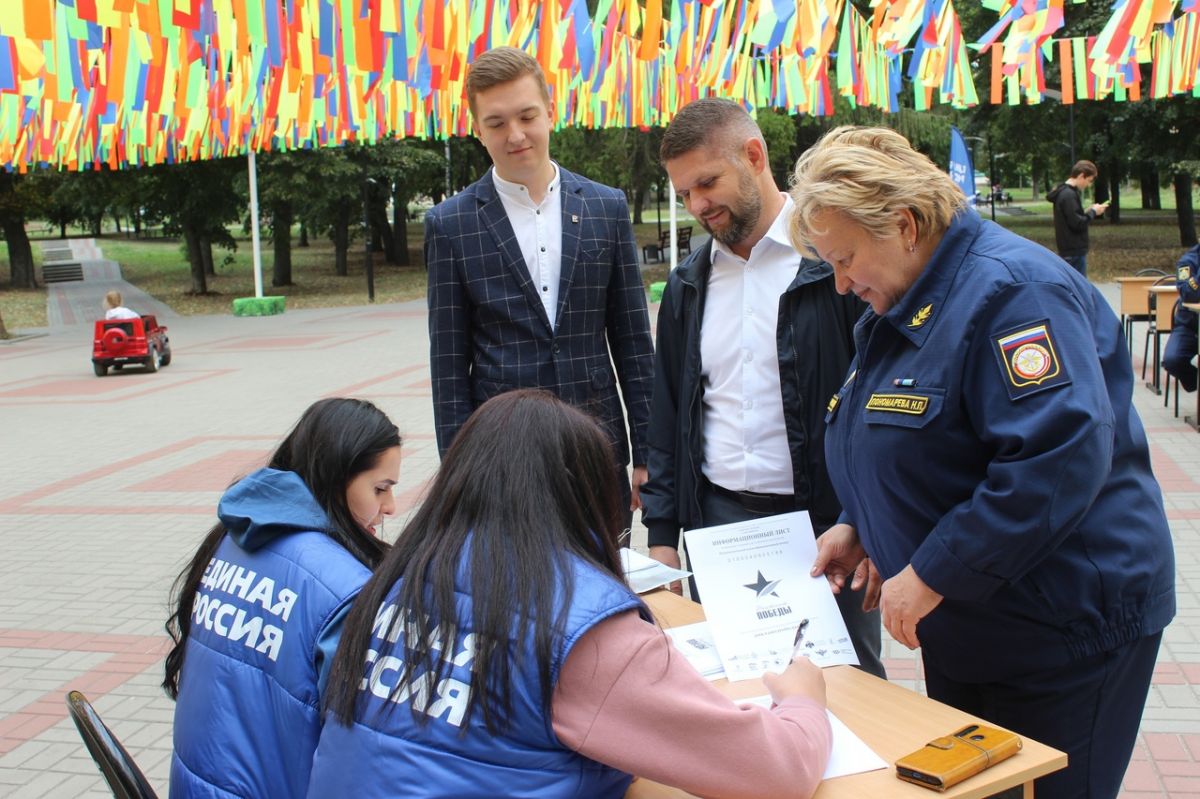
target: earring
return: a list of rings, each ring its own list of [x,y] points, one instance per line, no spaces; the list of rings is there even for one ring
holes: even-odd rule
[[[915,253],[916,249],[915,241],[909,241],[907,248],[909,253]]]

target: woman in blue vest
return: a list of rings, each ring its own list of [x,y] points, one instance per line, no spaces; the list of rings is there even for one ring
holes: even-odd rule
[[[855,328],[856,355],[843,386],[828,404],[825,457],[844,515],[818,542],[817,564],[840,585],[870,577],[864,554],[884,579],[879,597],[883,624],[898,642],[921,651],[929,696],[1067,752],[1067,768],[1036,781],[1037,795],[1068,799],[1116,797],[1135,741],[1163,630],[1175,613],[1173,547],[1159,487],[1152,473],[1147,438],[1132,403],[1133,373],[1120,323],[1103,297],[1084,277],[1046,249],[979,217],[948,176],[892,129],[843,127],[832,131],[798,160],[793,181],[792,239],[809,246],[833,267],[839,292],[852,292],[871,305]]]
[[[167,657],[163,686],[176,701],[170,796],[304,797],[322,718],[318,708],[346,612],[388,547],[377,536],[377,526],[395,510],[392,489],[398,479],[401,441],[397,428],[378,408],[366,401],[338,398],[322,400],[310,406],[264,467],[228,488],[218,507],[219,519],[177,581],[167,630],[175,644]]]
[[[355,603],[345,627],[326,695],[327,718],[313,765],[310,797],[622,797],[634,773],[711,797],[808,797],[816,789],[828,759],[830,739],[821,671],[802,657],[782,673],[764,678],[778,706],[737,708],[678,655],[624,580],[617,551],[622,511],[608,438],[589,416],[542,391],[522,390],[501,394],[482,405],[458,432],[424,501]]]

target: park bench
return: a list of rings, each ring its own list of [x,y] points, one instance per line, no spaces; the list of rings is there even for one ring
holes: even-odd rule
[[[667,253],[671,245],[670,240],[670,230],[664,230],[659,234],[658,241],[643,245],[642,249],[643,259],[645,263],[667,261]],[[692,226],[684,226],[677,229],[676,242],[676,249],[679,254],[691,253],[690,241],[692,230]]]

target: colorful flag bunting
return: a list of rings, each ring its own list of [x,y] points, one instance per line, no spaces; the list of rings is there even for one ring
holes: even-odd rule
[[[970,53],[952,0],[872,0],[868,17],[845,0],[598,0],[593,16],[583,0],[10,0],[0,18],[0,165],[21,171],[37,164],[79,169],[103,163],[118,167],[240,155],[251,149],[290,149],[375,141],[394,136],[427,138],[466,134],[470,127],[462,84],[472,59],[494,45],[517,45],[539,58],[555,94],[558,126],[662,126],[682,104],[706,95],[729,97],[752,108],[769,106],[800,114],[829,114],[835,92],[853,104],[895,111],[907,77],[918,109],[938,103],[967,108],[978,103]],[[1108,23],[1093,39],[1053,39],[1063,27],[1065,0],[980,0],[998,21],[972,48],[990,57],[990,102],[1039,102],[1045,90],[1046,61],[1057,59],[1064,103],[1109,97],[1132,100],[1147,96],[1200,95],[1200,0],[1116,0]]]

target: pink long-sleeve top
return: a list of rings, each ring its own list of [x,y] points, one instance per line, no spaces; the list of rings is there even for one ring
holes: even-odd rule
[[[808,799],[818,787],[830,754],[833,734],[823,705],[811,699],[791,698],[772,708],[736,705],[696,671],[659,628],[640,619],[636,611],[626,611],[596,625],[577,641],[566,660],[552,698],[552,727],[563,745],[606,765],[702,796],[723,799],[770,797]]]

